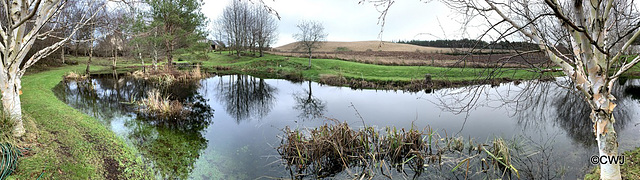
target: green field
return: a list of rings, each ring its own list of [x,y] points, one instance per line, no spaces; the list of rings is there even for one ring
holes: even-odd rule
[[[481,81],[486,82],[487,79],[509,80],[532,79],[553,75],[558,76],[562,73],[546,74],[542,74],[535,72],[531,69],[501,68],[492,69],[484,68],[455,68],[424,66],[391,66],[368,64],[332,59],[312,59],[312,68],[308,68],[308,59],[304,58],[279,56],[267,54],[263,57],[256,57],[244,56],[240,58],[229,54],[225,51],[220,54],[216,53],[209,53],[205,60],[190,60],[190,62],[201,63],[202,67],[211,71],[226,74],[233,74],[237,73],[254,75],[259,77],[291,79],[291,75],[297,76],[301,80],[320,81],[323,75],[332,75],[346,78],[348,80],[358,80],[384,84],[392,83],[401,84],[405,84],[415,80],[423,80],[426,74],[430,74],[433,81],[445,81],[447,82],[467,84],[471,82]],[[346,84],[331,84],[334,85],[341,85],[346,86]],[[187,54],[183,59],[189,59]]]

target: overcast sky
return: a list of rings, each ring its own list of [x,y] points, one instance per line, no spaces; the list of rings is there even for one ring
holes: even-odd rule
[[[296,26],[301,20],[314,20],[323,22],[328,41],[356,41],[379,40],[380,25],[377,24],[380,13],[376,9],[374,5],[369,3],[359,5],[357,0],[264,0],[267,4],[275,9],[281,16],[278,30],[279,34],[278,41],[272,46],[276,47],[294,42],[292,35],[299,31]],[[420,39],[424,40],[445,39],[458,39],[462,37],[461,26],[455,20],[458,16],[444,5],[438,2],[423,3],[418,0],[404,0],[395,2],[388,13],[387,20],[382,37],[383,41]],[[225,6],[229,4],[231,0],[210,0],[205,2],[202,11],[212,22],[220,16]]]

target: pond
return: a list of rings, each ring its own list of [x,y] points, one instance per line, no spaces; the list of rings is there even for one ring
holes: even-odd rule
[[[278,79],[262,79],[244,75],[213,76],[199,81],[178,82],[164,85],[140,79],[113,76],[95,77],[86,83],[72,81],[62,82],[54,88],[54,92],[62,101],[79,110],[96,118],[136,149],[146,162],[151,165],[160,179],[225,179],[290,178],[289,170],[281,161],[276,149],[280,144],[285,126],[295,129],[313,128],[330,122],[327,118],[349,123],[354,129],[361,128],[364,124],[380,129],[391,126],[399,128],[430,127],[442,135],[463,137],[478,142],[485,142],[496,137],[521,142],[530,152],[529,164],[517,167],[525,177],[573,179],[580,178],[594,166],[589,161],[590,156],[597,154],[588,108],[576,94],[566,89],[563,78],[545,82],[529,81],[513,83],[504,83],[499,86],[482,85],[414,93],[398,91],[364,90],[327,86],[312,82],[297,83]],[[640,134],[640,80],[621,80],[614,90],[618,105],[615,114],[621,152],[640,146],[636,139]],[[132,102],[145,98],[146,92],[156,88],[189,106],[192,111],[184,121],[174,123],[138,116]],[[452,172],[450,167],[438,168],[424,167],[439,172],[435,175],[464,178],[464,173]],[[394,170],[392,176],[413,177]],[[334,176],[338,178],[349,176],[343,171]],[[429,173],[423,173],[422,177],[429,177]]]

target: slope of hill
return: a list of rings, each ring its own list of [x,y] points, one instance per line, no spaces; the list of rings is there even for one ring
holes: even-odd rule
[[[334,52],[339,50],[362,51],[366,51],[369,49],[372,51],[395,51],[416,52],[418,49],[420,52],[433,53],[444,53],[452,51],[448,48],[425,47],[414,45],[389,42],[373,41],[367,41],[345,42],[327,41],[318,49],[314,52]],[[279,51],[284,51],[288,52],[293,51],[297,42],[293,42],[279,47],[273,48]]]

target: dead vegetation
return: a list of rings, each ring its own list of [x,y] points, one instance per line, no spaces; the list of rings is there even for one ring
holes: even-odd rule
[[[186,114],[190,112],[186,109],[182,103],[176,100],[170,100],[168,96],[162,96],[160,92],[156,89],[147,92],[147,97],[136,103],[139,105],[138,113],[139,112],[148,117],[162,118],[171,117],[178,117]]]
[[[514,156],[510,152],[506,142],[502,138],[497,138],[486,144],[479,143],[477,144],[470,140],[465,141],[462,137],[448,137],[445,130],[445,136],[442,136],[429,127],[420,130],[413,127],[409,129],[388,127],[381,131],[371,127],[365,127],[359,130],[351,129],[347,123],[340,123],[332,119],[333,123],[310,129],[292,129],[285,127],[281,143],[277,149],[285,165],[289,168],[292,178],[299,179],[307,177],[322,178],[332,176],[345,170],[352,178],[361,179],[373,179],[377,173],[391,179],[393,175],[390,169],[394,169],[406,176],[413,171],[413,178],[418,177],[431,166],[443,172],[457,172],[466,178],[477,177],[491,177],[508,178],[514,176],[519,177],[519,173],[510,160]]]
[[[78,73],[71,71],[72,72],[67,72],[63,77],[64,80],[67,81],[81,81],[85,80],[89,78],[89,76],[88,74],[82,75]]]
[[[163,84],[170,84],[177,81],[182,81],[199,80],[203,78],[209,77],[209,74],[202,71],[199,64],[188,70],[179,70],[175,68],[167,67],[160,68],[157,70],[152,70],[145,72],[138,70],[131,73],[129,75],[135,78],[139,78],[153,80],[159,82]]]
[[[342,50],[347,49],[353,51],[365,51],[369,50],[376,51],[414,51],[419,50],[425,52],[436,51],[449,52],[452,50],[449,48],[427,47],[408,44],[395,43],[391,42],[371,41],[344,42],[343,42],[328,41],[323,44],[316,52],[332,52],[338,50]],[[295,50],[297,42],[293,42],[273,49],[279,51],[290,51]]]

